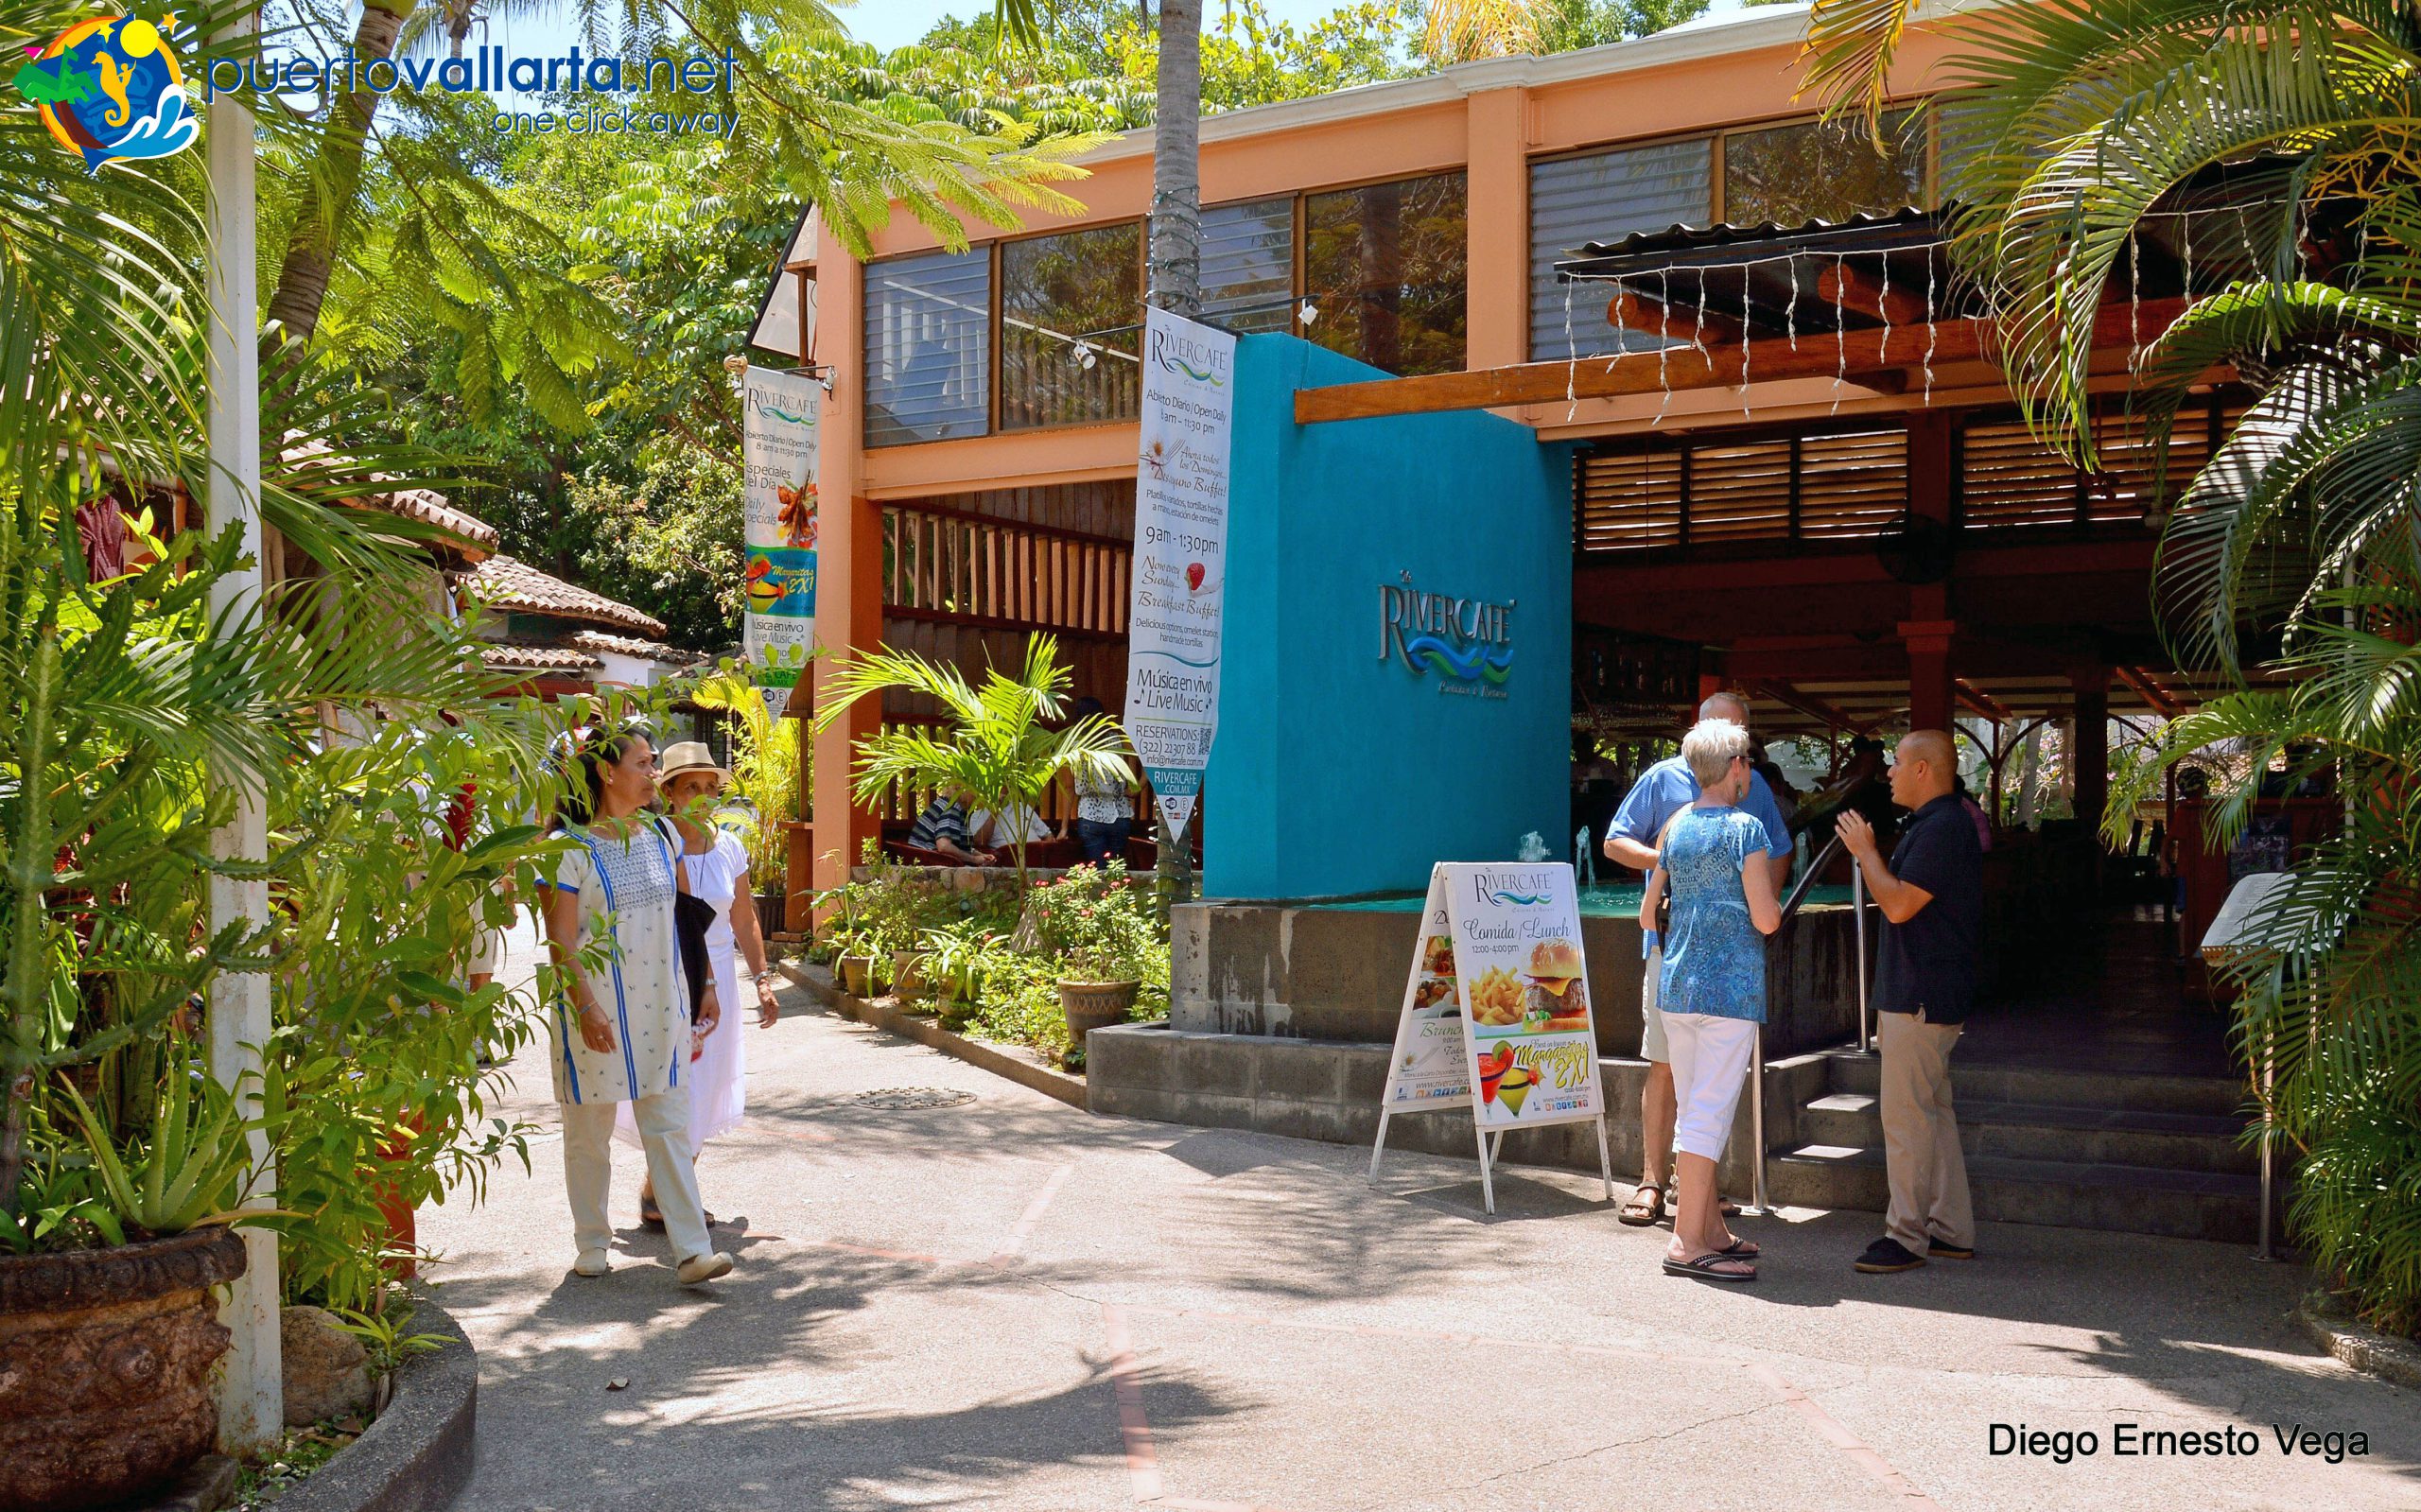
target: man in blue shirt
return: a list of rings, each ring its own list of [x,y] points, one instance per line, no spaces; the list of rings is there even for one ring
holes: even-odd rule
[[[1656,997],[1663,965],[1661,941],[1650,935],[1642,995],[1643,1019],[1642,1055],[1650,1065],[1642,1096],[1643,1175],[1635,1192],[1619,1213],[1622,1223],[1646,1227],[1663,1217],[1678,1109],[1669,1052]],[[1676,756],[1655,764],[1635,783],[1608,829],[1603,848],[1606,857],[1645,874],[1656,867],[1658,840],[1669,819],[1697,801],[1700,789],[1687,763]],[[1765,779],[1752,773],[1740,808],[1763,823],[1768,841],[1768,859],[1778,892],[1789,877],[1794,841]],[[1748,711],[1745,701],[1731,693],[1716,693],[1700,704],[1698,719],[1722,719],[1747,728]]]
[[[1880,1097],[1890,1195],[1886,1230],[1854,1263],[1858,1273],[1886,1274],[1907,1271],[1939,1259],[1974,1258],[1974,1220],[1952,1097],[1949,1058],[1975,999],[1983,913],[1983,849],[1973,819],[1958,797],[1956,748],[1946,732],[1921,729],[1901,739],[1890,774],[1892,800],[1911,812],[1887,866],[1868,821],[1853,811],[1840,817],[1838,831],[1864,875],[1867,889],[1885,917],[1873,992],[1880,1064]]]

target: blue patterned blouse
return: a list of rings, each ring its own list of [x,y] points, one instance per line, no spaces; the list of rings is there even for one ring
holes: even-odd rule
[[[1763,1022],[1766,1016],[1765,939],[1750,918],[1741,874],[1750,856],[1767,849],[1766,826],[1739,808],[1688,808],[1671,824],[1659,853],[1671,900],[1670,927],[1665,941],[1658,1000],[1661,1011]]]

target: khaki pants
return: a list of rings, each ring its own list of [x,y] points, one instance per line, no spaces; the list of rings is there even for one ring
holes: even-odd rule
[[[680,1086],[632,1103],[658,1207],[663,1215],[676,1261],[712,1253],[688,1139],[688,1089]],[[577,1247],[582,1251],[608,1249],[612,1235],[608,1210],[611,1139],[618,1103],[558,1104],[563,1118],[566,1182]]]
[[[1920,1258],[1925,1256],[1931,1238],[1963,1249],[1974,1246],[1974,1225],[1969,1190],[1953,1104],[1948,1058],[1960,1034],[1959,1026],[1927,1024],[1922,1014],[1878,1013],[1882,1124],[1884,1128],[1890,1197],[1886,1234]]]

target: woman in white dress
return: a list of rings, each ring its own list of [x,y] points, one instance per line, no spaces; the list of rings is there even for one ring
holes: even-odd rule
[[[655,792],[653,754],[645,737],[621,733],[583,749],[558,826],[572,842],[551,881],[543,914],[558,981],[549,1021],[554,1090],[563,1117],[565,1174],[577,1250],[576,1274],[595,1277],[610,1271],[610,1144],[617,1113],[627,1105],[645,1152],[651,1182],[661,1195],[680,1282],[693,1286],[729,1273],[733,1260],[714,1250],[695,1185],[688,1139],[689,1059],[693,1034],[688,995],[680,969],[674,904],[686,873],[671,825],[644,811]],[[694,1029],[711,1034],[721,1011],[710,986]]]
[[[772,1028],[779,1014],[749,880],[747,852],[740,839],[718,828],[707,816],[728,777],[703,742],[688,741],[666,748],[657,787],[681,843],[691,892],[713,907],[716,915],[705,935],[708,967],[717,1001],[734,1006],[731,1016],[704,1035],[702,1050],[683,1076],[689,1088],[688,1156],[693,1161],[706,1140],[736,1125],[744,1115],[745,1051],[737,1016],[740,1001],[736,958],[746,956],[760,1027]],[[641,1220],[650,1228],[664,1225],[652,1181],[640,1192]],[[617,1117],[616,1136],[627,1143],[641,1143],[641,1131],[627,1109]]]

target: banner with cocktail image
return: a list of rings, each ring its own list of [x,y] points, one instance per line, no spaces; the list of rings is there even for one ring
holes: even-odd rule
[[[822,383],[803,374],[751,367],[744,379],[744,637],[747,661],[771,710],[778,717],[809,655],[813,639],[819,517],[817,478]]]
[[[1486,1207],[1493,1212],[1492,1166],[1505,1131],[1594,1120],[1608,1200],[1613,1197],[1609,1146],[1574,876],[1568,863],[1437,863],[1433,870],[1391,1058],[1370,1173],[1376,1181],[1392,1114],[1472,1108]],[[1451,1072],[1439,1058],[1449,1044],[1460,1052]]]

